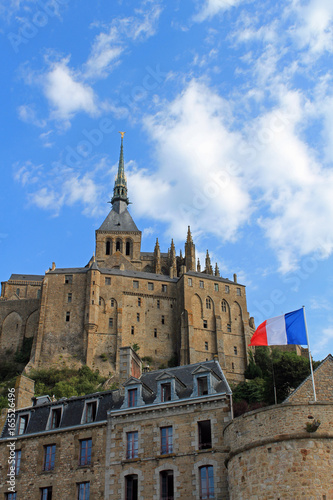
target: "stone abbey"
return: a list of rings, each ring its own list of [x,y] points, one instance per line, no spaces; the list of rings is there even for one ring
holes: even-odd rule
[[[247,348],[255,325],[247,310],[245,286],[238,283],[235,274],[232,280],[221,277],[217,264],[213,269],[208,252],[203,266],[196,260],[195,247],[189,226],[183,255],[176,255],[173,239],[167,253],[161,252],[157,239],[153,252],[141,252],[141,234],[127,209],[129,203],[124,165],[123,138],[122,132],[119,165],[111,201],[112,209],[96,232],[96,247],[94,255],[85,267],[58,268],[54,265],[43,275],[26,275],[12,274],[9,280],[2,283],[0,306],[0,358],[15,353],[22,346],[24,339],[34,337],[29,367],[60,366],[65,364],[78,367],[84,364],[106,375],[120,373],[120,348],[127,346],[138,346],[140,357],[152,366],[184,365],[218,359],[229,382],[238,382],[242,380],[247,361]]]

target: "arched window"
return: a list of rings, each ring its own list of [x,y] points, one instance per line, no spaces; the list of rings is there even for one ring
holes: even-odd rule
[[[221,306],[222,312],[226,312],[227,310],[227,305],[225,300],[223,300],[221,304]]]
[[[121,251],[121,242],[118,240],[116,243],[116,251]]]
[[[206,466],[200,467],[199,471],[200,475],[200,500],[213,499],[215,498],[214,489],[214,479],[213,466],[210,465]]]
[[[131,245],[130,241],[127,241],[126,244],[126,256],[130,256],[131,249]]]
[[[106,243],[106,255],[110,255],[111,253],[111,242],[108,240]]]
[[[206,307],[207,309],[211,309],[211,300],[210,298],[206,298]]]

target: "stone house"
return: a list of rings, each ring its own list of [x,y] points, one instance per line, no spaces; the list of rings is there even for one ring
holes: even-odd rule
[[[153,499],[170,500],[178,498],[211,499],[221,500],[227,497],[227,481],[224,460],[227,455],[222,436],[223,427],[232,418],[231,405],[231,391],[217,360],[144,373],[137,372],[137,358],[131,348],[122,350],[122,377],[127,379],[120,390],[102,392],[86,396],[53,401],[47,396],[34,398],[33,406],[17,409],[14,424],[9,414],[0,439],[0,497],[9,500],[47,500],[63,498],[83,500],[102,499]]]

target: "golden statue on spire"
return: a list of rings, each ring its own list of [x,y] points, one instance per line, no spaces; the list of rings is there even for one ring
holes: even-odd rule
[[[121,136],[122,140],[126,132],[119,132]]]

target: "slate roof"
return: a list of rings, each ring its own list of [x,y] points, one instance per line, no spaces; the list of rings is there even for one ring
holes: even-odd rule
[[[92,424],[81,424],[85,403],[86,401],[99,400],[97,413],[94,424],[99,423],[106,422],[107,418],[107,413],[111,410],[120,410],[124,400],[118,389],[112,391],[100,392],[84,396],[67,398],[63,398],[53,402],[49,402],[45,396],[44,404],[39,397],[38,403],[31,407],[20,409],[15,411],[16,422],[20,415],[29,413],[30,416],[27,428],[23,436],[43,432],[57,432],[58,430],[78,426],[94,425]],[[193,391],[193,372],[200,367],[212,371],[218,381],[215,387],[215,393],[231,395],[231,390],[218,362],[216,360],[199,363],[143,373],[138,383],[142,382],[144,388],[143,393],[143,399],[146,405],[152,405],[156,399],[158,379],[165,371],[178,381],[177,390],[178,401],[190,398]],[[63,410],[60,425],[57,429],[51,430],[46,430],[51,408],[56,408],[62,406]],[[7,423],[6,424],[1,435],[1,439],[8,439],[13,437],[9,435]],[[140,407],[142,411],[145,407]],[[200,396],[204,398],[208,396]]]
[[[123,201],[115,201],[112,209],[98,230],[99,231],[113,231],[129,232],[133,231],[138,233],[139,231],[130,214],[127,209],[127,204]]]
[[[44,277],[44,275],[37,275],[19,274],[12,274],[9,279],[9,281],[43,281]]]

